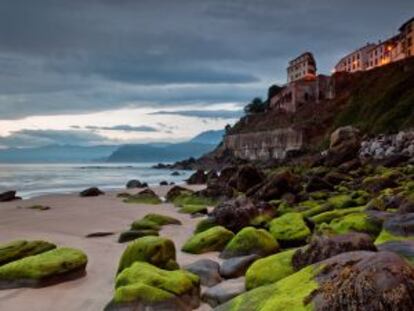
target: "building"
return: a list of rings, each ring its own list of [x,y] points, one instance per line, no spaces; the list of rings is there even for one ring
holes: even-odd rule
[[[348,72],[352,73],[354,72],[368,70],[401,60],[407,57],[414,56],[414,47],[413,42],[414,38],[414,17],[401,26],[399,30],[399,34],[384,41],[381,41],[377,44],[370,43],[363,47],[347,55],[341,59],[335,67],[335,72]]]
[[[304,79],[308,79],[308,80],[316,78],[316,70],[317,72],[316,62],[311,52],[306,52],[301,55],[293,60],[289,62],[289,67],[288,65],[287,71],[288,83],[299,80]]]
[[[414,56],[414,17],[413,17],[402,25],[399,29],[401,37],[402,47],[403,53],[404,53],[406,57]]]
[[[343,72],[343,71],[352,73],[354,72],[366,70],[368,66],[369,58],[369,53],[376,45],[369,42],[367,45],[349,54],[341,59],[335,67],[335,72]]]

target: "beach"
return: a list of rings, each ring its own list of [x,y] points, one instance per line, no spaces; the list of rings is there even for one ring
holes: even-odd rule
[[[204,258],[209,258],[219,261],[217,252],[198,255],[187,254],[180,251],[182,245],[191,236],[196,224],[201,218],[192,218],[187,214],[180,214],[172,204],[165,203],[157,205],[133,204],[123,203],[121,198],[117,198],[117,193],[122,191],[113,191],[97,197],[79,197],[78,193],[49,195],[18,201],[0,203],[0,244],[17,239],[37,240],[36,239],[46,240],[61,246],[79,248],[88,255],[87,276],[78,279],[43,288],[24,288],[0,291],[0,310],[15,311],[27,310],[36,311],[53,311],[57,310],[68,311],[95,311],[102,310],[111,299],[113,294],[115,272],[121,255],[127,244],[121,244],[117,242],[119,233],[127,229],[133,221],[142,217],[149,213],[157,213],[172,216],[180,220],[182,225],[165,225],[159,234],[173,240],[176,246],[178,263],[182,266]],[[158,186],[152,188],[160,197],[164,197],[171,186]],[[104,237],[87,238],[84,236],[95,232],[112,232],[116,234]],[[37,204],[49,206],[49,210],[44,211],[26,208]],[[212,310],[208,305],[202,305],[198,310]],[[199,190],[204,186],[186,186],[193,190]],[[127,190],[132,194],[138,190]]]

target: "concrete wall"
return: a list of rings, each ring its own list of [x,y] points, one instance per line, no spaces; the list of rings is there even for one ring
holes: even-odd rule
[[[284,159],[286,156],[287,152],[300,150],[303,146],[303,131],[290,128],[275,129],[277,130],[252,133],[248,133],[232,135],[229,135],[224,138],[224,143],[225,147],[233,151],[235,156],[242,159],[255,160]]]

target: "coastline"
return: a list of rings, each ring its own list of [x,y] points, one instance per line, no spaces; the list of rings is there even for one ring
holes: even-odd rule
[[[123,203],[121,199],[115,196],[120,192],[136,193],[138,189],[121,190],[107,192],[104,196],[82,198],[75,194],[49,194],[19,201],[0,203],[0,243],[18,239],[42,239],[50,241],[60,246],[69,246],[84,250],[88,256],[87,275],[82,278],[48,287],[35,289],[27,288],[4,290],[0,291],[0,310],[19,311],[30,305],[33,311],[63,310],[67,311],[76,310],[94,311],[102,310],[112,297],[115,273],[119,259],[126,245],[117,242],[118,235],[121,231],[126,230],[133,221],[144,216],[148,213],[157,213],[172,216],[182,221],[182,226],[172,225],[166,226],[160,231],[160,235],[168,237],[174,241],[177,252],[177,260],[181,267],[200,259],[209,258],[219,261],[217,253],[209,253],[201,255],[193,255],[181,252],[181,247],[191,234],[200,218],[192,218],[186,214],[180,214],[172,204],[164,203],[158,205],[132,204]],[[96,238],[85,238],[87,234],[103,231],[115,232],[114,235]],[[163,198],[171,186],[159,186],[150,188]],[[25,208],[37,204],[51,206],[50,210],[42,211]],[[208,305],[202,305],[198,310],[212,310]],[[185,186],[194,190],[201,189],[205,186]]]

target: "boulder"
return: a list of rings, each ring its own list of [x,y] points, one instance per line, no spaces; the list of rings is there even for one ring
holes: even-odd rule
[[[131,225],[131,230],[151,230],[158,231],[161,229],[161,225],[157,224],[157,223],[147,219],[137,219],[139,220],[135,220]]]
[[[208,208],[202,205],[185,205],[179,209],[179,213],[181,213],[193,215],[199,215],[203,216],[208,214]]]
[[[278,251],[279,247],[278,243],[269,232],[263,229],[258,229],[251,227],[246,227],[237,233],[229,242],[219,256],[222,258],[227,258],[243,256],[247,255],[254,254],[261,256],[266,256],[275,252]]]
[[[210,183],[218,182],[218,177],[219,177],[216,170],[212,170],[208,171],[206,175],[208,185]]]
[[[145,215],[143,218],[143,220],[145,220],[153,222],[160,226],[169,225],[180,225],[182,224],[181,221],[170,216],[163,215],[159,214],[152,213]]]
[[[258,169],[252,165],[242,165],[237,171],[231,178],[228,184],[237,190],[237,191],[241,192],[245,192],[256,185],[261,183],[264,179],[264,174]]]
[[[236,173],[238,169],[236,166],[229,166],[222,169],[218,177],[218,183],[223,184],[227,184],[230,180]]]
[[[401,202],[398,208],[398,212],[403,214],[406,213],[414,213],[414,193],[410,195],[402,198],[401,197]]]
[[[343,234],[351,232],[358,232],[367,233],[376,236],[381,230],[381,223],[372,217],[368,214],[364,212],[355,212],[336,219],[333,219],[326,228],[330,230],[336,234]]]
[[[92,197],[102,195],[105,193],[101,191],[101,190],[96,187],[93,187],[86,189],[79,193],[81,194],[78,194],[82,197]]]
[[[159,185],[162,186],[167,186],[170,184],[166,181],[164,180],[160,182]]]
[[[168,271],[144,262],[135,262],[133,265],[125,269],[116,277],[115,292],[114,296],[111,302],[105,307],[105,311],[137,310],[156,311],[160,310],[181,311],[187,311],[197,308],[200,304],[199,296],[200,292],[199,278],[195,275],[189,272],[182,270]]]
[[[171,176],[180,176],[181,174],[177,171],[175,171],[171,173]]]
[[[189,196],[187,195],[192,195],[194,192],[192,190],[188,189],[178,186],[174,186],[167,192],[166,196],[166,200],[169,202],[174,202],[175,199],[180,196],[184,195]]]
[[[118,268],[118,273],[131,266],[135,262],[147,262],[160,268],[170,270],[178,269],[178,265],[176,261],[176,252],[174,244],[170,239],[154,236],[146,236],[129,243],[121,257]]]
[[[0,193],[0,202],[7,202],[17,200],[21,200],[21,197],[16,196],[16,191],[5,191],[7,192]]]
[[[402,240],[400,241],[391,241],[383,243],[379,245],[378,246],[378,250],[382,251],[386,251],[395,253],[406,259],[412,264],[414,264],[414,240]]]
[[[396,180],[397,179],[395,175],[389,174],[391,175],[382,175],[366,177],[362,182],[362,188],[372,193],[377,193],[387,188],[393,188],[398,187],[398,184]]]
[[[225,281],[213,287],[209,288],[204,292],[202,296],[202,300],[208,303],[211,307],[215,307],[226,302],[235,297],[245,292],[244,278],[234,279]]]
[[[295,271],[292,264],[292,258],[297,249],[292,249],[290,250],[284,251],[258,260],[253,263],[248,269],[246,273],[246,286],[247,290],[266,285],[272,284],[294,273]]]
[[[385,220],[383,224],[382,230],[380,234],[376,239],[375,244],[381,244],[385,242],[392,241],[397,241],[401,240],[414,239],[414,213],[409,213],[405,214],[398,214],[391,217]]]
[[[208,217],[203,219],[198,222],[194,231],[194,233],[199,233],[207,230],[218,225],[216,222],[214,217]]]
[[[352,179],[351,177],[344,173],[341,173],[336,171],[332,171],[325,175],[324,180],[333,185],[337,185],[343,182],[351,181]]]
[[[361,139],[359,130],[351,126],[347,126],[339,128],[332,133],[330,139],[330,144],[327,156],[325,162],[326,165],[331,166],[337,166],[345,162],[352,160],[357,157],[361,144]]]
[[[142,237],[147,236],[158,236],[159,234],[157,230],[145,229],[141,230],[131,230],[125,231],[120,233],[118,240],[119,243],[123,243],[135,240]]]
[[[270,226],[270,232],[277,241],[284,247],[301,245],[306,243],[307,238],[311,235],[311,231],[305,222],[303,216],[299,213],[287,213],[271,221]]]
[[[238,257],[234,257],[226,260],[221,263],[220,268],[220,275],[227,279],[230,278],[236,278],[242,276],[244,276],[246,272],[250,265],[258,259],[261,257],[255,254],[251,255],[244,256]]]
[[[323,190],[333,191],[333,185],[326,181],[322,178],[318,176],[312,176],[306,186],[306,189],[304,189],[308,192],[315,192]]]
[[[87,263],[87,256],[80,250],[69,248],[58,248],[38,254],[39,255],[30,256],[11,262],[0,267],[0,289],[16,288],[21,287],[41,287],[81,277],[85,275],[85,270]]]
[[[129,180],[126,185],[126,188],[130,189],[135,188],[142,188],[144,187],[142,183],[138,180],[134,179],[133,180]]]
[[[185,266],[182,268],[198,276],[200,280],[201,285],[209,287],[216,285],[222,281],[219,271],[220,265],[216,262],[212,260],[208,259],[202,259],[190,264]]]
[[[227,184],[215,183],[211,183],[213,184],[208,184],[206,188],[196,192],[196,196],[197,195],[201,197],[210,198],[216,201],[222,201],[233,198],[236,194],[234,189],[228,185]]]
[[[155,205],[161,203],[161,200],[154,191],[148,188],[139,192],[124,199],[125,204],[126,203],[144,204],[148,204]]]
[[[198,170],[190,176],[187,181],[187,184],[191,185],[200,184],[206,184],[207,180],[206,174],[205,174],[204,170]]]
[[[198,233],[193,236],[186,242],[181,250],[188,253],[199,254],[212,251],[222,251],[230,240],[235,236],[232,232],[221,226],[216,226],[200,233]]]
[[[321,261],[342,253],[359,250],[376,251],[376,248],[371,237],[369,235],[361,233],[350,233],[346,234],[329,237],[319,236],[315,236],[307,247],[297,250],[294,254],[292,260],[292,264],[295,269],[299,270],[304,267]]]
[[[16,240],[5,244],[0,244],[0,266],[8,263],[22,258],[39,254],[56,248],[56,245],[45,241],[38,240],[32,241],[20,240]]]

